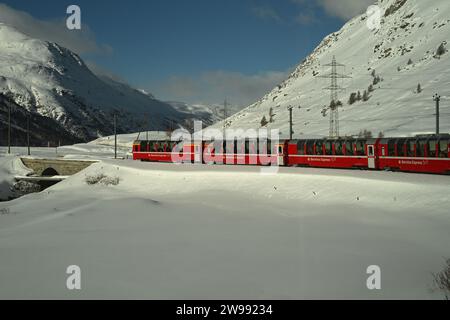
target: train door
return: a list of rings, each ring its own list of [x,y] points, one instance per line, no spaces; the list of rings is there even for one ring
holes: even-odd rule
[[[369,145],[367,146],[368,164],[368,168],[371,169],[376,169],[376,163],[375,150],[375,146],[373,145]]]
[[[278,162],[277,160],[278,166],[283,166],[285,165],[285,161],[284,148],[285,148],[284,144],[280,144],[279,146],[278,144],[277,156]]]
[[[194,162],[197,163],[201,163],[202,161],[202,153],[201,146],[199,144],[195,144],[194,147]]]

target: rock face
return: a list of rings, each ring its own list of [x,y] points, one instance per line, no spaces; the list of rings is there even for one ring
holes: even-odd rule
[[[169,104],[157,100],[151,95],[111,79],[101,78],[92,73],[79,56],[73,52],[54,43],[31,38],[17,30],[4,24],[0,24],[0,102],[7,100],[23,111],[30,111],[37,120],[50,119],[58,129],[62,128],[65,136],[69,137],[71,141],[88,140],[113,133],[113,114],[117,113],[119,132],[130,131],[138,131],[143,125],[144,115],[148,115],[150,128],[162,130],[168,128],[169,124],[180,123],[185,119],[195,117],[195,115],[178,111]],[[0,104],[0,124],[4,125],[6,106]],[[19,121],[14,120],[16,126],[23,127]],[[41,123],[36,123],[37,127],[41,127]]]
[[[361,15],[354,18],[344,25],[342,29],[326,37],[319,45],[293,72],[290,77],[257,102],[227,119],[227,126],[244,129],[261,127],[261,119],[272,113],[272,121],[267,124],[267,128],[279,128],[283,137],[288,136],[288,106],[294,106],[294,137],[317,136],[327,136],[329,129],[330,92],[323,89],[330,86],[330,79],[321,77],[330,73],[330,67],[324,66],[331,63],[333,56],[346,67],[338,68],[339,72],[352,78],[338,81],[345,90],[339,92],[339,101],[343,104],[340,108],[340,135],[357,135],[365,130],[375,136],[381,132],[386,136],[402,135],[407,136],[422,133],[431,133],[435,131],[435,123],[433,94],[438,93],[442,96],[441,107],[441,132],[450,132],[450,110],[448,101],[450,93],[450,6],[447,0],[379,0],[377,4],[380,9],[380,28],[372,30],[367,26],[372,23],[373,16]],[[219,122],[216,127],[222,126]]]

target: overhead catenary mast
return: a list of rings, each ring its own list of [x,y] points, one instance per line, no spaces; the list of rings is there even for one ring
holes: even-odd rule
[[[338,73],[338,67],[345,67],[345,65],[338,63],[334,55],[331,64],[326,64],[325,66],[331,67],[331,73],[319,77],[331,79],[331,85],[323,89],[330,90],[330,119],[329,138],[338,138],[340,134],[339,131],[339,124],[338,95],[338,91],[343,90],[341,86],[338,85],[338,79],[351,78],[351,77]]]

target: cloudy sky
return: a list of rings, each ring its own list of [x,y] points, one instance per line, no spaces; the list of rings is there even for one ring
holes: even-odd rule
[[[340,28],[346,20],[365,10],[374,0],[151,0],[104,1],[28,0],[10,0],[0,2],[0,21],[13,26],[34,37],[57,42],[77,52],[97,71],[119,77],[134,86],[152,92],[158,99],[208,104],[221,103],[226,97],[232,104],[244,106],[254,102],[286,78],[289,72],[328,34]],[[80,5],[82,15],[82,31],[70,31],[65,27],[66,9],[71,4]]]

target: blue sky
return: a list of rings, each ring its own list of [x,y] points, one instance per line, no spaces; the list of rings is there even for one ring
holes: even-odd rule
[[[144,89],[165,100],[177,100],[192,103],[219,103],[226,98],[235,104],[243,105],[253,102],[285,78],[290,71],[328,34],[339,29],[348,18],[364,9],[371,0],[260,0],[139,0],[117,1],[13,0],[4,2],[0,9],[0,21],[17,24],[18,28],[50,41],[57,41],[77,52],[98,72],[112,73],[119,76],[135,87]],[[82,31],[61,31],[65,24],[66,9],[69,4],[79,4],[82,14]]]

